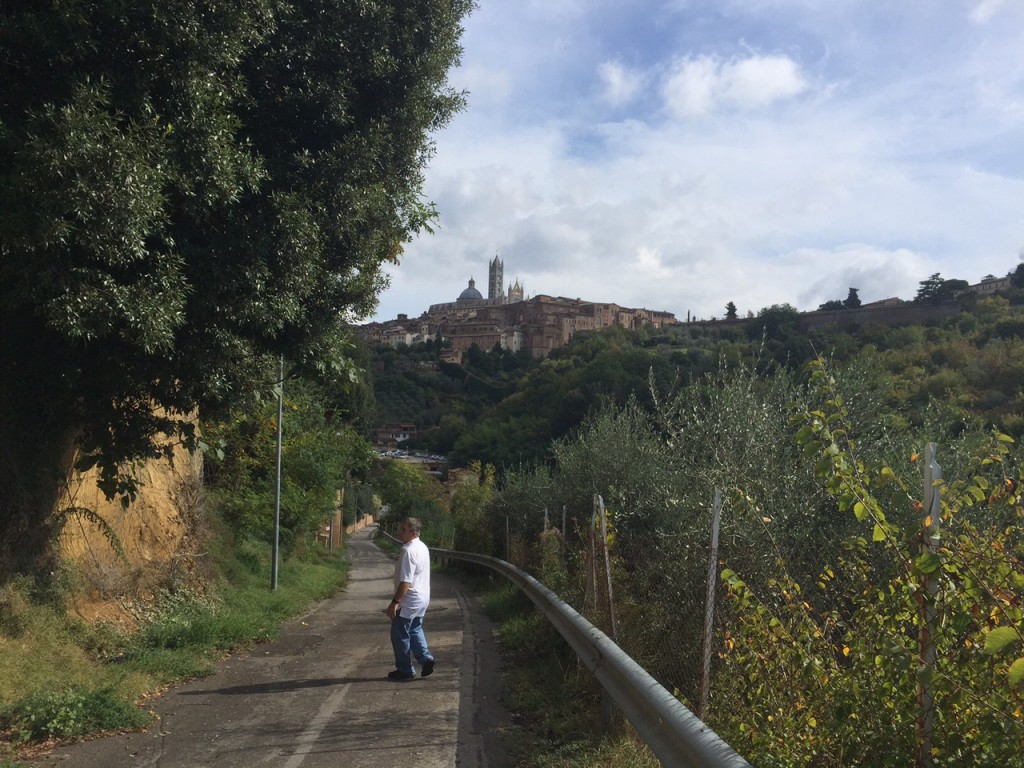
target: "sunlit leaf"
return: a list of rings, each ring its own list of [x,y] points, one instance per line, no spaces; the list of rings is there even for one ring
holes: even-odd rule
[[[1005,650],[1018,639],[1018,633],[1011,627],[1004,626],[995,628],[986,636],[984,648],[985,653],[991,655],[996,655],[1001,653]]]
[[[924,574],[928,574],[932,573],[939,568],[942,563],[942,559],[936,552],[926,552],[917,558],[914,563],[914,566],[917,571]]]
[[[1008,672],[1008,681],[1011,687],[1015,687],[1020,686],[1024,681],[1024,658],[1017,658],[1011,665]]]

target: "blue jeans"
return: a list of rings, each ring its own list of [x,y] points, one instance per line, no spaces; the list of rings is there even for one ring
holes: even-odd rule
[[[410,675],[414,674],[410,656],[410,652],[422,666],[424,662],[434,659],[429,651],[422,626],[423,617],[409,618],[397,616],[392,619],[390,635],[395,657],[396,668],[405,675]]]

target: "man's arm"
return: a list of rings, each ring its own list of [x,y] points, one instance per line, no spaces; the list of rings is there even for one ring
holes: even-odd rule
[[[397,613],[399,609],[401,601],[404,597],[411,587],[411,583],[403,581],[401,582],[396,590],[393,598],[387,609],[387,613],[388,617],[393,619]]]

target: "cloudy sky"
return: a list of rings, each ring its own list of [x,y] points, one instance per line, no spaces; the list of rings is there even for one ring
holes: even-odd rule
[[[519,279],[528,295],[547,294],[670,311],[680,319],[721,317],[732,300],[742,314],[784,301],[806,311],[857,288],[864,303],[890,297],[913,298],[919,283],[933,273],[972,282],[1016,268],[1024,243],[1024,0],[478,0],[479,8],[467,19],[462,66],[451,74],[452,86],[469,91],[469,107],[436,136],[437,152],[428,171],[425,192],[442,213],[435,232],[408,244],[374,319],[418,315],[433,303],[454,300],[472,277],[486,296],[488,260],[498,253],[504,262],[506,283]]]

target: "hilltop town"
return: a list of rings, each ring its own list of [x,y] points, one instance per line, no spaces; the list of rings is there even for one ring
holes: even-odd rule
[[[512,352],[528,351],[534,359],[544,358],[553,350],[568,343],[576,333],[615,326],[627,329],[647,327],[660,328],[681,323],[673,313],[548,295],[525,297],[525,290],[518,280],[504,288],[504,265],[499,256],[489,262],[488,296],[484,297],[470,278],[468,285],[454,301],[432,305],[416,319],[402,313],[394,320],[369,323],[356,328],[356,335],[369,343],[396,347],[441,339],[445,341],[440,360],[461,365],[464,353],[474,345],[485,352],[497,347]],[[893,297],[869,303],[849,305],[845,302],[831,302],[811,311],[798,313],[798,324],[804,331],[831,325],[853,325],[867,323],[886,325],[943,318],[957,313],[966,296],[983,297],[1007,291],[1024,280],[1020,267],[1002,277],[987,274],[979,283],[971,284],[961,280],[944,281],[937,274],[923,282],[918,297],[911,301]],[[741,324],[755,318],[752,312],[744,318],[738,317],[700,321],[688,317],[686,323]],[[935,296],[925,296],[930,281],[939,289]]]
[[[568,343],[575,333],[613,326],[632,329],[650,326],[658,328],[679,322],[671,312],[623,307],[616,304],[542,295],[526,298],[524,288],[517,280],[504,288],[504,262],[497,255],[489,263],[488,293],[486,299],[470,279],[468,285],[454,301],[432,305],[416,319],[400,313],[395,320],[365,324],[356,328],[357,336],[372,344],[405,345],[441,339],[447,342],[442,352],[443,361],[460,364],[464,353],[474,345],[483,350],[490,350],[497,346],[511,352],[527,350],[533,358],[544,358],[553,350]]]

